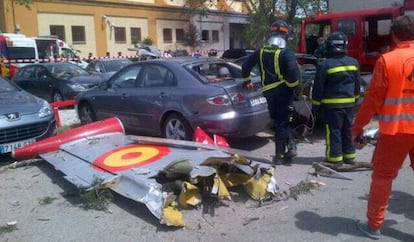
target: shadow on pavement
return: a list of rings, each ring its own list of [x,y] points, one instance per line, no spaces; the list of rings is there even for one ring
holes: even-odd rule
[[[356,223],[358,221],[350,218],[338,217],[322,217],[315,212],[305,211],[301,211],[294,215],[296,219],[295,224],[299,229],[305,230],[311,232],[318,232],[334,236],[341,234],[347,234],[362,238],[365,237],[357,228]],[[387,220],[382,230],[382,236],[385,240],[387,236],[388,237],[401,241],[414,241],[414,236],[410,234],[400,231],[390,227],[389,226],[397,223],[394,221]]]

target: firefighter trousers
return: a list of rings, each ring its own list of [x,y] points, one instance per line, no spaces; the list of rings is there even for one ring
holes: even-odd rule
[[[373,170],[371,180],[367,214],[368,222],[369,226],[373,229],[380,229],[385,218],[386,209],[391,193],[393,180],[397,177],[398,173],[401,168],[404,161],[408,154],[410,155],[411,163],[411,167],[414,168],[414,134],[404,134],[388,135],[380,134],[378,138],[372,161]]]
[[[323,112],[324,116],[326,136],[326,148],[325,155],[328,162],[336,163],[340,162],[344,160],[353,161],[356,156],[356,151],[352,141],[352,137],[351,130],[353,122],[354,112],[352,106],[347,108],[324,108]]]

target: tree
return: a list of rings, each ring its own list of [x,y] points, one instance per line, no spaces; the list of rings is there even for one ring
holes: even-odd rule
[[[200,40],[198,31],[196,25],[193,23],[195,22],[190,21],[188,26],[188,30],[186,32],[185,30],[184,37],[185,35],[184,44],[185,46],[189,46],[191,47],[193,52],[196,47],[200,45]]]
[[[328,0],[257,0],[259,1],[251,0],[245,0],[245,4],[249,12],[250,22],[245,31],[245,36],[246,40],[250,45],[252,47],[257,47],[263,44],[268,34],[270,25],[277,19],[282,19],[292,26],[300,22],[301,18],[314,14],[320,11],[324,12],[327,11]]]

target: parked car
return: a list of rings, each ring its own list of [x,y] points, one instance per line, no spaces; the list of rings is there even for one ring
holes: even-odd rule
[[[37,96],[45,99],[50,102],[72,99],[79,93],[95,86],[105,78],[98,74],[91,74],[82,68],[74,64],[65,62],[56,62],[54,63],[44,63],[30,64],[20,68],[12,79],[16,84],[25,90]]]
[[[0,155],[8,154],[15,149],[35,142],[40,139],[55,135],[56,133],[56,123],[54,113],[48,102],[29,93],[23,90],[10,81],[0,77]]]
[[[142,61],[129,65],[113,75],[109,80],[102,83],[97,88],[83,92],[77,96],[77,111],[82,124],[104,119],[109,117],[116,116],[122,121],[127,132],[177,139],[191,140],[194,129],[198,126],[208,133],[221,135],[227,137],[244,137],[253,135],[265,128],[269,121],[266,99],[263,97],[259,86],[250,91],[245,89],[241,77],[241,67],[218,58],[197,57],[174,57]],[[255,76],[253,80],[257,82],[259,77]]]
[[[126,58],[102,58],[100,59],[93,60],[87,65],[86,70],[91,73],[108,73],[108,72],[112,73],[112,74],[126,66],[134,62]]]

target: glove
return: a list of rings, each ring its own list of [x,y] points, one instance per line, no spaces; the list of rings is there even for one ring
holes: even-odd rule
[[[362,149],[366,144],[366,140],[363,135],[362,133],[361,133],[357,135],[352,137],[353,145],[354,143],[355,148],[360,149]]]
[[[243,85],[245,89],[246,88],[248,90],[252,90],[254,87],[253,83],[250,81],[244,81]]]

